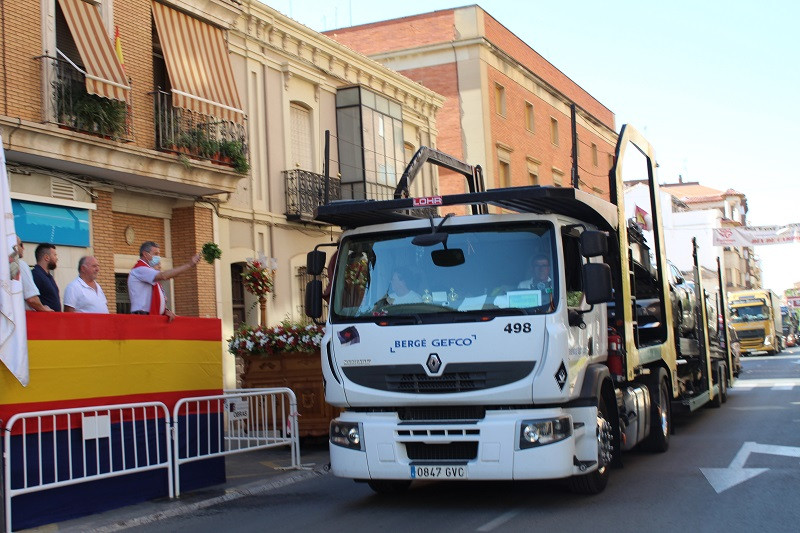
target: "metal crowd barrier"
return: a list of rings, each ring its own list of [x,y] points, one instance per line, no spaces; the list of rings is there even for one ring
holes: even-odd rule
[[[219,395],[179,399],[173,410],[174,431],[173,438],[174,448],[173,455],[175,496],[180,496],[180,465],[190,462],[230,454],[289,445],[291,452],[291,468],[300,468],[300,451],[298,434],[296,430],[298,421],[296,397],[292,390],[287,388],[229,390]]]
[[[4,498],[6,531],[12,531],[12,500],[14,496],[95,480],[159,469],[167,469],[168,496],[173,497],[172,475],[173,465],[169,440],[170,413],[162,402],[147,402],[21,413],[13,415],[5,425],[4,446]]]

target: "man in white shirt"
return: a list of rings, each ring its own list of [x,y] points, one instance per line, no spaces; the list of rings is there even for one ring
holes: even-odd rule
[[[26,310],[37,311],[53,311],[51,308],[41,303],[39,296],[40,292],[33,280],[31,269],[29,265],[23,260],[24,246],[19,236],[17,236],[17,244],[18,258],[17,262],[20,269],[20,280],[22,284]]]
[[[517,289],[535,289],[543,291],[546,293],[552,293],[553,283],[550,273],[550,261],[548,256],[544,254],[539,254],[532,257],[530,265],[532,273],[532,278],[521,281],[518,285]]]
[[[159,246],[154,241],[145,241],[140,247],[140,255],[139,259],[130,272],[128,278],[128,291],[131,304],[131,314],[154,315],[166,315],[170,322],[176,317],[175,313],[166,307],[166,295],[158,282],[173,278],[197,266],[200,259],[200,254],[194,254],[188,263],[165,271],[160,271],[161,259]]]
[[[96,280],[100,270],[99,264],[96,258],[92,256],[84,256],[79,261],[78,266],[79,276],[66,287],[64,294],[64,312],[99,313],[108,314],[108,309],[107,299]]]

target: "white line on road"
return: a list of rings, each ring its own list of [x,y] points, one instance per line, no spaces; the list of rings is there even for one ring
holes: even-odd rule
[[[772,387],[771,386],[771,390],[776,391],[790,391],[794,389],[794,385],[777,385]]]
[[[503,514],[489,522],[478,528],[477,531],[482,532],[488,532],[492,531],[496,528],[504,524],[519,514],[520,510],[512,510]]]

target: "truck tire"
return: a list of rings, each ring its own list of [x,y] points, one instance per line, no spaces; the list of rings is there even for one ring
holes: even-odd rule
[[[709,405],[714,408],[720,408],[725,401],[727,401],[727,395],[725,365],[723,364],[718,364],[714,366],[713,371],[714,378],[713,383],[718,385],[719,389],[719,393],[710,401]]]
[[[646,383],[650,393],[651,409],[651,426],[649,436],[641,442],[640,448],[646,451],[661,453],[668,451],[671,428],[671,400],[669,392],[669,387],[666,370],[659,368],[656,372],[650,375]]]
[[[396,494],[404,492],[409,488],[411,481],[409,480],[384,480],[369,480],[368,485],[373,491],[379,494]]]
[[[598,468],[589,474],[574,476],[569,479],[569,485],[571,492],[579,494],[597,494],[603,491],[608,483],[613,455],[613,427],[609,419],[609,410],[605,399],[601,394],[598,398],[596,434],[598,443]]]
[[[722,379],[720,383],[721,391],[721,399],[722,403],[726,403],[728,398],[728,391],[729,379],[728,370],[726,365],[722,365]]]

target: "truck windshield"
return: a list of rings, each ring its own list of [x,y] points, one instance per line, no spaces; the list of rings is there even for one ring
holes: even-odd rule
[[[444,313],[461,315],[510,314],[535,314],[552,312],[557,306],[558,273],[553,229],[551,223],[539,221],[524,224],[481,226],[443,226],[448,235],[446,241],[423,247],[413,244],[412,239],[419,234],[430,233],[429,229],[412,232],[359,235],[344,239],[341,244],[331,299],[333,321],[372,320],[381,316],[413,317],[423,322],[445,319]]]
[[[769,307],[762,305],[750,305],[746,306],[738,306],[731,309],[731,318],[733,322],[743,322],[767,320],[769,317]]]

